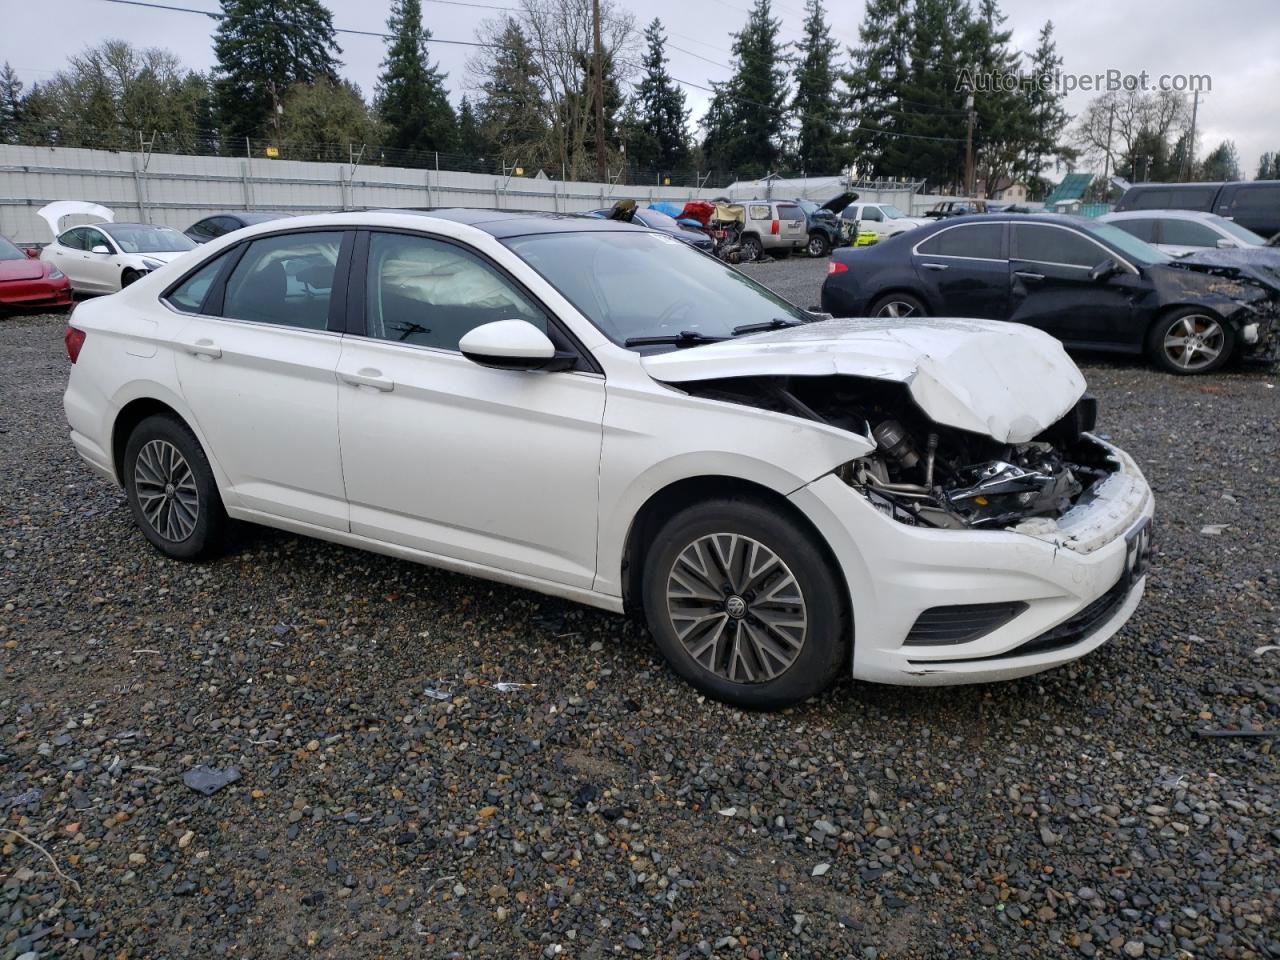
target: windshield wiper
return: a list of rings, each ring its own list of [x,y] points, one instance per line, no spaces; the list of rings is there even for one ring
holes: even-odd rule
[[[736,336],[748,333],[759,332],[783,329],[801,325],[804,321],[792,319],[775,318],[769,321],[746,324],[733,328],[732,335]]]
[[[623,344],[627,347],[661,345],[689,346],[722,341],[727,337],[705,335],[695,331],[682,331],[674,335],[649,336],[628,338]]]

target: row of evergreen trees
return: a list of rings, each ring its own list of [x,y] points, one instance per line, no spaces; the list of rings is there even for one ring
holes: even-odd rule
[[[611,171],[683,174],[697,168],[745,178],[771,172],[829,174],[851,166],[862,176],[925,179],[935,187],[963,183],[971,102],[976,179],[991,186],[1021,180],[1034,188],[1052,162],[1069,162],[1095,145],[1081,132],[1069,146],[1062,94],[1052,84],[1031,82],[1012,89],[969,91],[964,81],[980,74],[1050,76],[1061,66],[1048,22],[1027,62],[1014,48],[996,0],[868,0],[857,46],[842,58],[821,0],[807,0],[803,36],[795,45],[784,42],[769,0],[756,0],[733,44],[730,80],[712,85],[711,102],[693,137],[683,84],[669,72],[666,34],[659,19],[648,24],[638,44],[632,18],[612,0],[603,0],[605,126],[596,131],[590,0],[522,0],[519,13],[481,26],[467,71],[471,93],[453,107],[443,74],[428,56],[431,39],[419,0],[394,0],[387,28],[386,53],[371,104],[340,74],[341,56],[331,15],[319,0],[222,0],[223,13],[213,37],[216,66],[211,76],[183,70],[174,55],[111,40],[76,57],[54,79],[25,93],[8,65],[0,76],[0,140],[92,146],[137,146],[138,133],[161,135],[155,149],[240,153],[246,143],[265,141],[289,156],[348,160],[348,144],[365,145],[364,160],[411,164],[443,152],[448,166],[478,169],[543,169],[552,177],[582,178],[594,176],[597,138],[604,138]],[[1132,112],[1157,119],[1137,122],[1126,155],[1162,154],[1150,131],[1170,140],[1172,100],[1137,102]],[[1103,114],[1111,137],[1116,104],[1092,105],[1080,125],[1097,139]]]

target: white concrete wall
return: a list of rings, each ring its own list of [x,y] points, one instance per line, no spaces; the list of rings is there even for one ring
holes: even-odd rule
[[[682,188],[555,181],[468,173],[369,166],[352,167],[348,164],[272,160],[131,153],[69,148],[0,145],[0,233],[19,243],[42,243],[51,240],[47,226],[35,214],[40,207],[55,200],[88,200],[112,208],[119,222],[152,222],[182,229],[209,214],[253,209],[301,213],[388,207],[476,207],[557,212],[580,212],[612,204],[617,199],[632,197],[638,201],[711,199],[717,191]]]

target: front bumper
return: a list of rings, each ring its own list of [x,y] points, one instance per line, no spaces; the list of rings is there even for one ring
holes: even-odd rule
[[[1025,523],[1016,531],[948,530],[908,526],[887,517],[835,475],[825,476],[793,493],[791,499],[824,534],[844,573],[852,600],[854,625],[853,674],[858,679],[897,684],[940,685],[1009,679],[1038,672],[1085,655],[1107,641],[1135,611],[1145,588],[1145,571],[1129,577],[1130,546],[1125,537],[1153,516],[1154,504],[1149,487],[1134,462],[1121,451],[1103,443],[1117,462],[1117,472],[1097,486],[1093,500],[1075,508],[1058,521]],[[1021,613],[972,641],[937,646],[904,643],[918,617],[932,607],[1018,602]]]
[[[43,279],[28,281],[8,281],[0,284],[0,309],[28,310],[46,308],[69,306],[73,301],[70,283],[65,279],[54,281]]]

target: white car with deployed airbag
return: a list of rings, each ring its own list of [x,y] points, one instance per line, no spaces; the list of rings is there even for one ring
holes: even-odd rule
[[[743,706],[773,708],[819,693],[840,674],[892,684],[946,684],[1023,676],[1087,654],[1115,634],[1141,601],[1150,553],[1151,492],[1133,460],[1092,433],[1096,409],[1079,371],[1054,338],[1022,325],[959,319],[837,321],[800,310],[733,269],[657,232],[602,220],[462,210],[331,214],[263,224],[211,242],[182,262],[144,276],[117,296],[79,305],[66,336],[72,367],[64,401],[74,446],[93,469],[123,486],[140,531],[167,556],[190,560],[215,554],[232,519],[261,523],[643,617],[671,667],[705,693]]]

